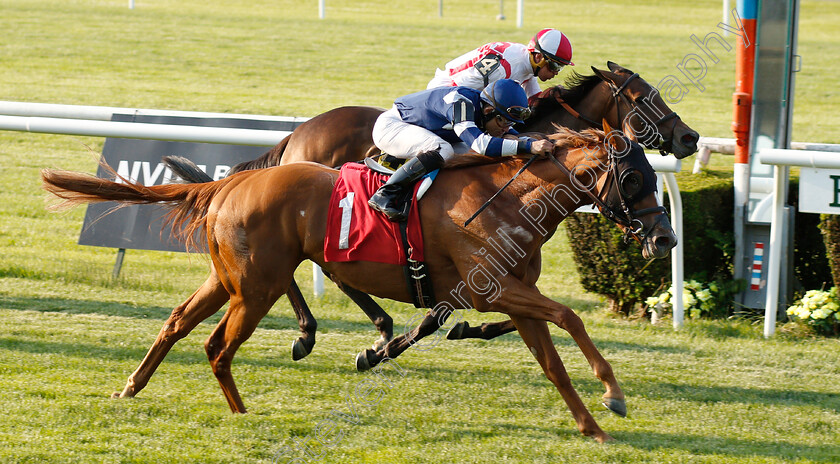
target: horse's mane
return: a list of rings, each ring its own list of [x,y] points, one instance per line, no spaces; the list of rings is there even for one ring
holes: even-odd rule
[[[575,131],[567,128],[555,125],[557,131],[550,134],[546,134],[546,138],[555,142],[555,150],[588,147],[603,143],[605,136],[603,131],[595,129],[586,129],[580,132]],[[511,159],[521,159],[530,157],[530,155],[518,155],[514,157],[489,157],[478,154],[468,153],[456,157],[446,162],[444,167],[447,169],[460,168],[505,162]]]
[[[598,85],[603,82],[599,76],[595,75],[583,75],[575,71],[571,71],[571,73],[564,82],[563,86],[559,86],[553,87],[547,95],[538,99],[538,103],[534,105],[535,111],[530,120],[539,120],[546,114],[556,110],[561,106],[555,97],[555,92],[559,91],[563,101],[572,106],[576,105]]]
[[[598,75],[583,75],[573,70],[564,82],[564,87],[560,89],[561,96],[568,104],[572,105],[576,104],[587,95],[598,85],[604,81]]]

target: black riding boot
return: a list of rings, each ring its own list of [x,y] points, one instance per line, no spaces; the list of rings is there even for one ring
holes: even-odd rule
[[[409,160],[394,172],[389,179],[370,199],[368,203],[370,207],[385,214],[390,221],[401,222],[407,219],[410,207],[410,202],[406,202],[404,206],[396,204],[408,187],[425,174],[441,167],[444,161],[437,150],[423,153],[414,158]]]

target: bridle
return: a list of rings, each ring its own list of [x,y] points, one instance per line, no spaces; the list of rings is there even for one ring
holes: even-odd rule
[[[672,119],[674,120],[671,130],[671,138],[667,141],[667,145],[672,146],[674,133],[678,117],[676,112],[672,111],[652,124],[656,131],[655,135],[641,142],[646,148],[659,150],[660,154],[666,156],[669,152],[665,149],[666,142],[659,130],[659,125],[664,123]],[[612,95],[614,99],[616,108],[617,121],[622,125],[623,121],[620,112],[619,98],[631,108],[630,112],[640,108],[639,103],[644,103],[645,97],[640,97],[638,102],[630,98],[623,92],[631,81],[638,77],[639,73],[634,73],[619,86],[616,86],[613,82],[606,81],[612,90]],[[644,115],[640,111],[639,115]]]
[[[676,112],[672,111],[668,114],[663,116],[653,123],[653,127],[657,130],[655,135],[641,142],[646,148],[658,150],[663,157],[669,153],[673,146],[674,131],[679,117]],[[620,125],[624,122],[621,116],[621,107],[620,102],[623,101],[631,108],[628,114],[640,108],[640,104],[644,103],[647,97],[641,97],[637,100],[631,99],[624,92],[630,82],[640,76],[638,73],[634,73],[619,86],[609,81],[603,81],[610,87],[616,110],[616,119]],[[573,109],[570,105],[563,100],[558,92],[554,97],[562,107],[574,117],[582,120],[596,128],[602,128],[602,123],[595,121]],[[665,140],[658,128],[660,125],[673,119],[670,139]],[[649,117],[644,113],[640,111],[638,113],[649,120],[654,119]],[[654,136],[659,134],[659,138]]]
[[[634,238],[643,244],[663,219],[667,217],[666,210],[663,206],[659,206],[634,210],[628,202],[630,200],[622,189],[620,180],[623,175],[618,173],[618,164],[612,150],[607,147],[609,168],[607,181],[597,194],[590,189],[580,183],[572,172],[552,155],[548,157],[562,172],[568,176],[570,181],[576,189],[585,193],[604,216],[622,227],[625,233],[624,241]],[[618,189],[619,209],[615,208],[602,198],[605,192],[608,196],[613,184]],[[639,218],[653,213],[658,213],[657,220],[646,228]]]

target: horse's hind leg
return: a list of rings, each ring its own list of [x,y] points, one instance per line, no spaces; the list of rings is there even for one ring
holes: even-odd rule
[[[292,348],[292,358],[296,361],[302,359],[312,352],[315,342],[315,338],[317,327],[317,322],[311,312],[296,282],[293,279],[287,294],[296,316],[302,335],[293,341]]]
[[[367,349],[357,354],[355,363],[357,370],[364,371],[372,368],[387,358],[391,359],[395,359],[411,346],[418,343],[418,341],[436,332],[446,321],[452,313],[447,309],[442,312],[432,309],[425,316],[418,325],[408,332],[395,337],[386,344],[380,349]]]
[[[238,295],[232,299],[230,306],[224,316],[205,343],[205,349],[213,371],[220,385],[232,412],[245,413],[246,409],[234,381],[231,371],[231,363],[236,351],[243,342],[249,338],[262,318],[266,315],[273,304],[280,295],[273,297],[261,295],[255,298],[249,298]]]
[[[484,323],[477,327],[471,327],[467,321],[463,321],[456,324],[451,328],[447,334],[447,339],[454,340],[473,338],[479,338],[489,340],[516,330],[514,323],[510,320],[492,323]]]
[[[145,387],[148,381],[171,348],[176,342],[190,333],[199,323],[219,310],[230,297],[216,276],[215,271],[211,271],[210,275],[203,285],[184,302],[173,310],[147,354],[136,370],[130,375],[122,392],[114,393],[112,397],[117,398],[132,397]]]
[[[373,344],[373,350],[381,350],[393,337],[393,320],[369,295],[345,284],[337,281],[336,285],[361,308],[370,319],[382,336]]]

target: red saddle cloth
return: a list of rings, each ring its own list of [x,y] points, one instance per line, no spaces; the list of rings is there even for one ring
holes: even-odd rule
[[[406,253],[400,234],[400,224],[389,221],[385,215],[372,209],[367,202],[371,195],[387,180],[386,176],[373,172],[362,164],[348,163],[342,166],[338,180],[332,192],[329,207],[324,252],[326,262],[367,261],[401,265],[407,264]],[[411,253],[411,259],[415,261],[424,261],[424,249],[416,193],[420,183],[414,186],[411,209],[407,223],[407,237]]]

